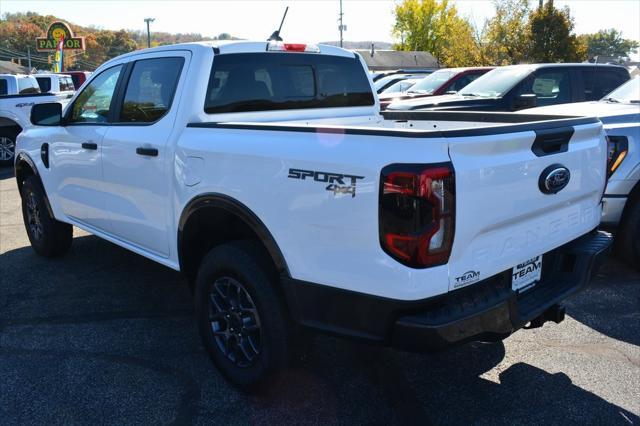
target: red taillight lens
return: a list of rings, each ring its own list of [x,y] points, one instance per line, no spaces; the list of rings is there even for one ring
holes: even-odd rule
[[[425,165],[408,164],[387,166],[382,170],[381,177],[380,206],[380,239],[382,247],[388,254],[405,265],[418,268],[423,268],[447,263],[451,252],[454,230],[455,208],[454,174],[451,165],[447,164]]]

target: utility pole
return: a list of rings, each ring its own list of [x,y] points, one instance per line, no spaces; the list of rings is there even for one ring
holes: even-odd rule
[[[32,66],[31,59],[30,46],[27,46],[27,52],[28,64],[29,72],[31,72]]]
[[[343,45],[343,31],[347,30],[345,25],[343,25],[343,15],[342,0],[339,0],[339,5],[340,9],[339,14],[339,22],[340,42],[340,46],[342,49]]]
[[[150,48],[151,47],[150,42],[150,23],[155,21],[155,19],[153,18],[146,18],[145,17],[144,22],[146,22],[147,28],[147,40],[148,48]]]

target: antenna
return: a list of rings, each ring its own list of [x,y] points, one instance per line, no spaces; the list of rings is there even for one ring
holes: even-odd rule
[[[280,33],[289,8],[288,5],[286,8],[279,27],[278,30],[274,31],[267,41],[282,41],[284,40],[280,37]]]

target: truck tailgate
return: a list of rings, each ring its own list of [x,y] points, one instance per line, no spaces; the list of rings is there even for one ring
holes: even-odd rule
[[[450,290],[472,284],[523,263],[593,230],[601,220],[601,197],[605,186],[606,142],[600,122],[566,127],[549,127],[515,133],[494,134],[454,137],[449,139],[449,153],[455,170],[456,194],[456,214],[455,235],[449,266]],[[565,168],[570,172],[568,184],[557,192],[567,175]]]

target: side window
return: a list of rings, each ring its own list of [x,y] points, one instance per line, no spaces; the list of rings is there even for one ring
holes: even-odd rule
[[[542,106],[566,103],[571,102],[571,89],[570,70],[543,70],[536,72],[533,76],[522,83],[518,91],[518,95],[529,94],[535,94],[537,98],[537,102],[538,106]]]
[[[479,76],[478,74],[467,74],[454,81],[453,84],[448,87],[446,91],[458,91],[465,87]]]
[[[7,95],[8,93],[8,87],[7,80],[5,79],[0,79],[0,96]]]
[[[34,94],[41,93],[38,83],[36,79],[32,77],[23,77],[18,79],[18,94]]]
[[[36,77],[36,79],[40,88],[41,92],[45,93],[50,91],[51,89],[51,78],[49,77]]]
[[[90,82],[78,96],[71,109],[68,121],[72,123],[103,123],[107,121],[111,103],[119,76],[122,69],[122,65],[118,65],[104,71]]]
[[[177,57],[173,58],[166,58],[148,59],[136,61],[130,76],[126,90],[123,103],[118,121],[130,123],[149,123],[154,122],[161,118],[170,108],[178,81],[184,60],[183,58]]]

